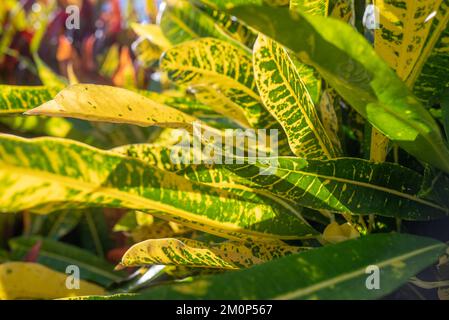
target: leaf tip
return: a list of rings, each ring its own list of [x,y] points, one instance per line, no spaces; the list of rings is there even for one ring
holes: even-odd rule
[[[55,100],[51,100],[35,108],[28,110],[22,114],[26,115],[39,115],[53,113],[62,111],[58,104]]]
[[[121,263],[117,264],[114,268],[114,271],[118,271],[122,270],[126,268],[126,266]]]

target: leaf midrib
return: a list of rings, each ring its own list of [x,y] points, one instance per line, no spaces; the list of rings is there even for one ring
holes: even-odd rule
[[[276,167],[274,168],[278,171],[285,172],[287,177],[291,173],[297,173],[304,176],[309,176],[343,183],[368,188],[375,189],[383,192],[388,193],[410,200],[420,203],[424,205],[429,206],[444,212],[445,214],[449,214],[449,209],[439,206],[438,205],[415,196],[400,192],[396,190],[380,186],[370,183],[353,180],[331,176],[322,175],[299,170],[288,169]],[[236,170],[241,170],[246,167],[242,167]],[[286,180],[281,177],[277,176],[282,180]],[[299,185],[295,185],[296,187]]]
[[[279,235],[268,233],[262,233],[244,228],[235,224],[228,222],[221,223],[217,221],[185,211],[181,209],[156,201],[129,194],[116,189],[97,186],[93,186],[89,183],[80,181],[70,177],[61,177],[60,175],[33,169],[25,168],[8,164],[2,164],[2,170],[12,172],[16,174],[20,172],[24,175],[28,175],[36,177],[40,177],[46,180],[55,181],[70,188],[77,188],[81,190],[86,190],[90,192],[103,193],[106,195],[111,195],[124,202],[131,202],[138,205],[167,213],[173,216],[179,217],[188,220],[204,224],[220,230],[232,232],[237,232],[261,238],[276,239],[282,238],[285,239],[298,239],[298,236],[288,235]],[[198,229],[203,227],[198,226]]]
[[[180,71],[188,71],[197,73],[202,74],[206,76],[210,76],[214,77],[219,78],[221,77],[236,83],[239,90],[243,91],[244,93],[248,95],[255,100],[260,103],[262,103],[259,95],[258,95],[252,90],[234,78],[231,77],[227,75],[221,74],[217,72],[210,70],[208,70],[193,66],[173,66],[171,65],[171,68],[177,72]],[[198,82],[198,84],[205,83],[203,82]],[[174,63],[170,61],[170,65]],[[208,83],[207,80],[206,83]]]
[[[297,105],[301,110],[301,112],[304,117],[309,128],[314,134],[315,138],[317,139],[322,151],[323,151],[328,158],[332,158],[331,152],[327,148],[323,142],[315,126],[309,117],[303,106],[300,102],[290,83],[286,78],[283,71],[278,71],[279,75],[281,76],[289,91],[291,96],[295,99]],[[270,51],[273,56],[273,60],[277,66],[278,70],[283,70],[281,66],[279,65],[279,61],[275,58],[276,54],[272,52],[272,48],[270,45]],[[293,63],[288,56],[287,52],[280,46],[279,50],[282,50],[286,57],[286,58],[291,65],[293,65]],[[303,82],[302,85],[307,93],[308,98],[309,102],[313,105],[309,94]],[[326,135],[324,128],[321,131],[324,136]],[[301,75],[297,74],[300,81],[302,81],[300,76]],[[297,73],[296,69],[292,71]],[[281,121],[278,122],[282,125]]]
[[[342,282],[350,280],[359,276],[365,274],[366,267],[363,267],[354,271],[340,275],[336,277],[326,280],[320,282],[310,286],[296,290],[280,295],[276,296],[270,299],[283,300],[294,299],[305,296],[318,291],[322,289],[329,288],[333,286],[337,285]],[[390,265],[394,265],[395,263],[403,261],[425,252],[430,251],[439,247],[443,247],[447,246],[443,243],[439,243],[434,245],[425,247],[411,252],[376,263],[376,265],[380,268]]]

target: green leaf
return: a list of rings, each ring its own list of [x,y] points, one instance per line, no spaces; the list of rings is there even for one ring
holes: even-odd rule
[[[0,85],[0,115],[7,114],[22,113],[38,106],[50,100],[58,93],[59,89],[54,87],[34,86],[18,86]]]
[[[93,209],[88,209],[83,212],[83,216],[79,228],[80,238],[82,246],[83,247],[96,254],[97,256],[104,257],[112,245],[110,237],[109,230],[104,214],[103,210],[96,208],[91,208]]]
[[[304,14],[300,12],[293,14],[286,9],[252,5],[254,6],[241,6],[229,9],[229,13],[241,19],[246,23],[294,51],[304,63],[312,65],[344,99],[382,133],[419,159],[427,162],[449,173],[449,150],[445,145],[439,128],[431,116],[395,74],[393,70],[377,55],[369,43],[351,27],[337,20]],[[217,5],[222,2],[216,1]]]
[[[196,278],[193,282],[161,286],[145,291],[140,295],[132,298],[139,299],[315,299],[373,299],[380,298],[392,292],[410,278],[432,263],[443,253],[447,246],[443,243],[427,238],[402,234],[373,234],[362,238],[299,253],[247,269],[215,276],[205,276]],[[369,266],[375,266],[379,267],[380,288],[375,290],[368,290],[366,284],[373,271],[367,271]],[[367,248],[377,248],[374,250],[367,250]]]
[[[234,19],[229,15],[222,11],[216,10],[211,9],[211,8],[200,3],[198,5],[200,10],[204,12],[211,17],[218,26],[229,36],[239,42],[243,44],[251,50],[254,44],[258,34],[236,19]]]
[[[78,225],[81,220],[83,214],[83,210],[63,210],[61,211],[53,212],[47,215],[44,228],[46,237],[55,240],[59,239],[66,235],[71,231]]]
[[[0,249],[0,263],[3,263],[9,260],[9,254],[6,250]]]
[[[289,144],[294,154],[301,157],[313,159],[323,159],[336,157],[336,152],[326,132],[317,115],[315,106],[309,93],[286,50],[274,41],[264,36],[260,35],[254,47],[253,63],[255,76],[260,95],[266,107],[282,126],[288,138]]]
[[[440,218],[449,215],[449,209],[436,202],[433,196],[426,198],[420,198],[420,192],[423,181],[423,176],[407,168],[391,163],[375,163],[360,159],[348,158],[342,158],[331,160],[308,160],[297,158],[279,157],[277,165],[273,165],[274,175],[261,176],[258,171],[262,168],[266,169],[268,165],[259,163],[253,165],[227,166],[228,169],[241,177],[240,183],[249,184],[253,188],[257,186],[278,196],[295,202],[305,207],[357,214],[374,214],[411,220],[427,220]]]
[[[163,239],[152,239],[141,242],[134,245],[126,252],[122,258],[121,265],[125,267],[154,264],[172,265],[194,267],[229,269],[238,269],[248,267],[278,258],[289,254],[296,253],[304,249],[299,247],[289,246],[283,244],[254,242],[248,241],[244,242],[230,241],[214,244],[210,244],[194,240],[181,238],[180,239],[168,238]]]
[[[449,145],[449,91],[447,91],[443,93],[441,100],[441,105],[442,115],[443,125],[446,137],[446,140]]]
[[[0,178],[3,182],[0,187],[0,212],[12,212],[28,209],[44,212],[70,208],[103,207],[125,208],[140,210],[154,210],[158,212],[158,218],[178,222],[192,228],[231,238],[238,238],[252,236],[267,239],[295,239],[310,235],[313,229],[294,216],[283,213],[281,208],[258,202],[251,202],[227,191],[187,180],[173,173],[166,172],[137,160],[106,151],[102,151],[73,141],[53,138],[24,139],[7,135],[0,135]]]
[[[114,267],[102,259],[85,250],[79,248],[68,244],[48,239],[37,237],[21,237],[11,239],[9,242],[12,252],[11,257],[16,260],[23,259],[38,242],[42,242],[38,253],[37,262],[55,270],[65,273],[67,266],[72,265],[78,266],[80,270],[80,277],[85,280],[93,281],[103,286],[108,286],[116,281],[122,280],[125,275],[121,272],[112,271]]]

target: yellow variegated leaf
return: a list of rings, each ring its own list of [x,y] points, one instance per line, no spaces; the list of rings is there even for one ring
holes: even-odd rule
[[[5,114],[22,113],[38,106],[50,100],[58,93],[59,89],[57,88],[52,88],[41,86],[18,86],[0,85],[0,115]]]
[[[141,126],[147,126],[156,125],[170,127],[179,127],[190,128],[197,119],[173,108],[148,98],[135,92],[120,88],[100,85],[82,84],[76,84],[68,87],[57,94],[54,99],[36,108],[26,112],[27,115],[43,115],[75,118],[93,121],[98,121],[133,124]]]
[[[322,79],[321,78],[314,68],[301,62],[294,54],[293,54],[289,56],[296,68],[297,72],[308,91],[314,103],[318,104],[320,100]],[[328,9],[328,0],[291,0],[290,3],[290,9],[293,13],[298,10],[302,10],[308,13],[313,15],[317,15],[326,16]]]
[[[166,50],[172,46],[170,42],[164,35],[159,25],[153,24],[144,24],[132,23],[131,26],[135,33],[140,36],[149,39],[153,44],[157,46],[163,50]]]
[[[380,28],[375,30],[375,48],[377,53],[395,70],[399,77],[412,88],[422,68],[447,24],[449,17],[449,8],[443,8],[444,0],[421,0],[405,2],[400,2],[389,0],[375,0],[375,4],[379,12]],[[373,127],[371,137],[371,159],[375,161],[384,161],[387,155],[388,139]],[[441,80],[437,80],[438,84],[431,84],[434,80],[427,79],[416,85],[423,87],[429,86],[429,90],[434,91],[435,86],[441,85]],[[421,98],[427,98],[435,92],[421,95]],[[439,19],[434,19],[438,13]],[[435,79],[435,73],[430,76]],[[433,26],[435,20],[437,27]]]
[[[262,239],[294,239],[312,236],[313,229],[292,214],[286,214],[281,206],[243,198],[226,190],[191,181],[173,173],[164,171],[146,164],[139,160],[96,149],[80,143],[68,140],[51,138],[25,139],[8,135],[0,135],[0,212],[15,212],[27,209],[44,213],[69,208],[104,207],[124,208],[144,211],[151,210],[151,214],[158,218],[181,223],[191,228],[230,238],[255,237]]]
[[[258,93],[253,74],[251,56],[243,50],[227,42],[209,38],[205,38],[187,42],[168,50],[161,59],[161,67],[168,72],[171,79],[179,84],[191,86],[209,86],[219,93],[218,101],[222,101],[223,95],[233,102],[215,109],[218,113],[225,108],[230,112],[229,108],[239,108],[236,113],[243,112],[248,123],[255,128],[278,129],[281,136],[278,141],[282,142],[283,130],[276,121],[264,107]],[[279,148],[281,149],[281,142]]]
[[[449,0],[443,0],[437,12],[432,12],[436,15],[431,18],[432,28],[424,48],[421,53],[412,72],[409,76],[406,82],[409,86],[413,88],[413,91],[422,101],[427,102],[433,97],[438,96],[441,92],[449,87],[449,79],[447,76],[448,72],[449,60]]]
[[[159,61],[162,51],[159,47],[154,44],[149,40],[141,37],[133,43],[133,51],[137,58],[139,62],[143,64],[144,66],[148,68],[152,67],[155,63]]]
[[[112,78],[117,69],[118,69],[120,61],[119,62],[120,56],[120,48],[118,44],[113,44],[108,50],[101,64],[100,71],[99,69],[100,74],[105,76],[109,78]]]
[[[339,124],[335,109],[337,106],[335,105],[333,97],[336,93],[333,91],[331,95],[330,89],[322,93],[321,90],[322,90],[321,86],[322,80],[317,71],[312,67],[303,63],[294,55],[288,55],[296,67],[297,72],[306,87],[313,102],[319,111],[323,125],[333,145],[337,151],[337,153],[341,153],[341,144],[338,137],[338,128]],[[290,10],[294,12],[299,9],[304,11],[312,15],[328,16],[330,12],[329,7],[329,0],[290,0]],[[332,2],[333,7],[338,4]]]
[[[322,80],[320,76],[316,70],[312,67],[303,63],[293,54],[288,54],[295,67],[297,72],[308,91],[311,98],[314,104],[319,104],[320,100],[321,93],[322,87]]]
[[[339,109],[337,93],[333,89],[329,88],[322,93],[320,104],[317,104],[317,109],[319,110],[320,118],[325,129],[333,145],[340,154],[341,152],[341,143],[339,137],[339,125],[340,125],[337,113]]]
[[[217,26],[212,18],[205,14],[188,1],[184,0],[165,0],[158,17],[158,24],[166,38],[174,45],[182,43],[191,40],[204,37],[211,37],[232,43],[246,50],[247,48],[229,36]]]
[[[347,22],[349,22],[353,16],[353,1],[351,0],[329,0],[328,11],[328,16]]]
[[[205,38],[186,42],[167,51],[161,60],[161,67],[168,72],[171,79],[177,83],[194,87],[200,85],[205,86],[209,86],[222,93],[234,102],[234,106],[242,108],[246,116],[248,122],[255,127],[265,127],[260,118],[264,115],[264,109],[257,91],[256,85],[253,78],[251,56],[240,49],[226,42],[211,38]],[[264,116],[268,116],[266,112]]]
[[[150,165],[155,166],[163,170],[173,172],[186,178],[186,179],[226,190],[234,194],[238,194],[242,199],[247,199],[252,202],[270,204],[281,209],[285,214],[289,214],[297,216],[307,225],[309,224],[303,219],[301,212],[301,208],[292,204],[287,201],[271,195],[263,190],[252,188],[250,182],[246,181],[244,186],[239,176],[233,174],[224,167],[209,165],[187,165],[182,162],[182,158],[185,154],[178,158],[178,151],[180,150],[175,147],[168,148],[163,146],[151,144],[137,144],[124,146],[113,149],[113,151],[130,157],[138,159]],[[187,156],[193,157],[193,153]],[[172,160],[177,158],[177,162]],[[312,235],[316,232],[312,230]]]
[[[374,2],[379,11],[380,23],[380,29],[375,30],[375,45],[376,51],[396,72],[402,80],[406,80],[412,71],[425,46],[428,45],[427,39],[432,26],[432,15],[436,14],[443,0],[423,0],[405,1],[383,0],[375,0]]]
[[[191,233],[192,229],[187,228],[181,225],[179,225],[173,222],[169,222],[161,220],[159,220],[150,225],[140,225],[136,228],[130,231],[130,235],[135,242],[139,242],[151,239],[167,238],[186,234]]]
[[[52,299],[88,295],[102,295],[106,294],[104,289],[96,285],[83,280],[80,281],[80,285],[78,289],[68,289],[66,282],[68,278],[67,274],[55,271],[37,263],[21,262],[7,262],[0,265],[0,300],[25,299]]]
[[[190,87],[194,93],[197,100],[208,106],[212,106],[215,111],[219,113],[229,117],[244,127],[251,127],[243,109],[228,97],[219,90],[215,90],[214,86],[208,85],[194,85]]]
[[[266,107],[283,127],[287,135],[290,146],[294,154],[301,157],[315,159],[334,158],[337,154],[328,136],[319,119],[313,102],[293,63],[289,57],[287,52],[283,47],[267,37],[260,35],[254,47],[254,69],[257,83],[261,97]]]
[[[253,30],[240,21],[236,19],[224,12],[219,10],[215,10],[207,6],[200,6],[199,8],[213,19],[216,25],[218,25],[223,31],[227,35],[240,43],[245,44],[248,48],[252,48],[255,41],[257,37],[257,33]]]
[[[248,267],[268,261],[290,254],[302,251],[305,248],[284,245],[275,243],[265,243],[245,241],[246,242],[228,241],[216,244],[211,244],[189,239],[177,239],[169,238],[167,239],[152,239],[138,243],[131,247],[124,255],[121,262],[121,266],[135,266],[151,264],[178,265],[177,266],[199,267],[229,269],[238,269]]]
[[[329,4],[329,0],[290,0],[290,9],[295,10],[300,9],[307,13],[312,14],[324,16],[327,16]]]

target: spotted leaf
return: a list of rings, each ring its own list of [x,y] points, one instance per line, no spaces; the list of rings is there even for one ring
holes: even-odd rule
[[[276,258],[304,250],[303,248],[273,243],[241,242],[230,241],[214,244],[210,244],[194,240],[181,238],[182,239],[167,238],[165,239],[153,239],[134,244],[124,255],[121,262],[121,266],[135,266],[153,264],[175,265],[180,266],[213,268],[226,269],[239,269],[272,260]]]

